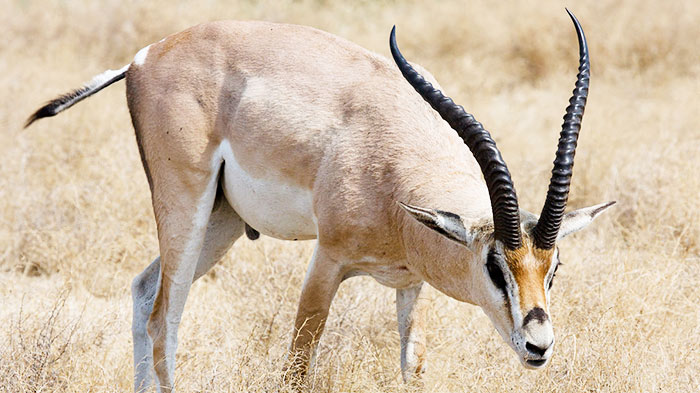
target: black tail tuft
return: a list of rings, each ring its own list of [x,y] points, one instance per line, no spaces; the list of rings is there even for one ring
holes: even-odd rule
[[[40,108],[29,117],[25,123],[24,128],[28,127],[37,120],[42,118],[54,116],[63,110],[66,105],[77,102],[76,100],[86,93],[90,89],[83,87],[63,95],[47,103],[42,107]]]
[[[34,122],[39,119],[47,117],[52,117],[88,97],[98,92],[104,88],[124,78],[127,70],[129,67],[128,65],[117,71],[109,70],[102,74],[97,76],[85,86],[63,95],[47,103],[31,115],[25,123],[24,128],[28,127]]]

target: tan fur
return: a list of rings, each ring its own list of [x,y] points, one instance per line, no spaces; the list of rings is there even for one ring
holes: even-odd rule
[[[506,260],[518,286],[519,290],[520,309],[526,312],[536,307],[540,307],[546,311],[547,307],[543,283],[552,263],[552,257],[555,250],[544,250],[534,247],[529,238],[526,238],[522,247],[516,250],[506,250]]]
[[[178,325],[192,281],[213,265],[241,233],[244,221],[265,234],[287,239],[319,239],[301,294],[290,353],[289,379],[303,376],[321,334],[335,292],[344,278],[368,273],[383,284],[396,288],[402,349],[402,373],[407,380],[424,370],[425,348],[422,317],[425,307],[418,295],[423,280],[451,297],[481,306],[523,361],[532,355],[525,350],[525,340],[537,339],[540,346],[553,335],[550,325],[522,326],[522,313],[537,306],[547,310],[544,281],[552,262],[552,253],[532,248],[526,234],[523,248],[505,252],[506,263],[518,287],[519,309],[493,287],[484,265],[487,252],[498,247],[494,239],[489,196],[476,161],[457,134],[414,91],[391,61],[345,40],[308,27],[258,22],[216,22],[196,26],[145,48],[126,73],[127,100],[151,190],[160,246],[160,257],[134,281],[134,306],[142,316],[155,296],[146,331],[143,317],[134,320],[136,391],[148,388],[148,373],[141,361],[152,364],[158,386],[167,391],[173,388]],[[412,219],[397,203],[402,202],[452,212],[460,216],[468,234],[468,244],[458,244]],[[575,222],[572,232],[581,228],[602,210],[598,209]],[[212,228],[223,228],[234,240],[211,235]],[[220,214],[221,192],[233,209]],[[433,85],[441,88],[427,71],[415,66]]]
[[[188,215],[211,177],[211,156],[223,140],[228,140],[239,165],[254,178],[294,185],[311,191],[319,244],[316,259],[301,297],[292,352],[295,358],[303,360],[297,368],[301,374],[313,350],[314,338],[320,335],[330,302],[343,276],[350,270],[364,271],[390,286],[401,287],[425,280],[454,298],[478,304],[484,303],[476,295],[482,289],[468,278],[482,273],[472,264],[479,255],[409,221],[396,202],[415,203],[457,213],[466,221],[486,226],[491,216],[489,200],[478,166],[464,144],[412,89],[389,60],[341,39],[307,27],[249,22],[217,22],[194,27],[150,46],[144,65],[130,67],[127,76],[128,101],[153,189],[153,200],[161,246],[162,281],[149,324],[154,340],[155,371],[162,384],[170,386],[172,377],[166,366],[166,335],[165,320],[173,282],[191,283],[189,270],[180,267],[183,240],[191,236]],[[253,218],[255,212],[239,211],[240,216]]]
[[[414,269],[405,270],[406,253],[403,248],[397,200],[416,200],[468,216],[488,217],[490,211],[478,168],[461,141],[420,99],[388,60],[329,34],[299,26],[238,22],[221,22],[197,26],[150,46],[144,64],[130,67],[127,76],[127,99],[152,185],[153,199],[161,246],[162,281],[148,326],[154,342],[154,366],[161,385],[173,386],[166,341],[177,333],[165,323],[172,291],[186,295],[187,289],[176,283],[191,283],[189,269],[182,269],[182,245],[191,234],[188,217],[213,173],[210,162],[213,152],[224,139],[229,141],[240,166],[254,177],[293,184],[311,190],[319,237],[318,261],[301,296],[292,353],[302,362],[295,368],[301,375],[313,349],[314,338],[320,335],[334,293],[345,272],[355,269],[390,278],[381,282],[397,287],[421,281]],[[428,190],[453,184],[461,188],[441,194],[438,200]],[[407,278],[397,279],[387,271],[404,271]],[[256,83],[263,85],[261,92],[248,93]],[[290,69],[305,71],[289,78]],[[422,234],[439,239],[434,233]],[[380,151],[370,146],[384,146]],[[250,212],[237,212],[244,217]]]

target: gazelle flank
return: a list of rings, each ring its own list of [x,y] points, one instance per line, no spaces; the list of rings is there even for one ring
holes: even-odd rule
[[[590,67],[585,36],[576,18],[570,14],[578,35],[580,63],[576,86],[565,115],[546,202],[539,216],[520,209],[510,173],[489,132],[467,112],[443,94],[435,78],[419,66],[408,63],[398,49],[393,29],[389,41],[394,62],[338,37],[309,27],[261,22],[217,22],[202,24],[172,35],[139,51],[131,64],[98,76],[85,86],[49,102],[30,117],[25,125],[58,113],[115,82],[126,78],[127,100],[141,157],[150,188],[161,254],[133,281],[134,390],[143,391],[154,385],[160,392],[174,389],[177,332],[191,284],[215,265],[244,232],[253,240],[261,233],[286,240],[318,239],[303,283],[285,374],[290,383],[302,382],[321,336],[333,297],[342,281],[358,275],[370,275],[382,284],[396,289],[402,377],[408,381],[425,373],[426,349],[424,328],[425,296],[421,296],[425,282],[453,298],[480,306],[526,368],[542,368],[551,358],[555,340],[549,309],[550,286],[559,264],[558,240],[583,228],[614,202],[565,213],[575,150],[587,96]]]

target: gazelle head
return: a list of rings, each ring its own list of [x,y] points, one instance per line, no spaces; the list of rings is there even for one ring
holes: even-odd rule
[[[576,86],[566,111],[546,200],[540,216],[519,209],[517,197],[509,171],[490,135],[474,117],[435,88],[413,69],[398,50],[393,29],[390,40],[392,54],[403,75],[416,90],[457,132],[471,151],[482,170],[490,196],[493,219],[488,225],[467,225],[459,215],[430,208],[400,204],[403,208],[421,223],[451,240],[469,248],[463,253],[478,256],[479,268],[465,269],[472,287],[472,299],[482,307],[504,339],[518,355],[523,365],[529,368],[542,368],[551,357],[554,344],[552,321],[549,315],[549,295],[554,276],[560,264],[557,242],[564,237],[584,228],[598,215],[615,202],[605,203],[564,214],[569,191],[575,151],[588,91],[590,68],[588,49],[583,31],[575,16],[567,10],[575,26],[579,41],[580,63]]]

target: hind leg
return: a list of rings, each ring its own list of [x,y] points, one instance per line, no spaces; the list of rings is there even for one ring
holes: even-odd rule
[[[141,392],[151,386],[152,382],[153,363],[152,359],[153,349],[152,342],[148,335],[146,327],[152,308],[159,282],[160,272],[160,257],[158,257],[140,274],[132,282],[133,312],[132,330],[134,350],[134,391]],[[244,223],[226,201],[223,192],[219,189],[207,228],[204,243],[197,264],[194,277],[194,281],[202,276],[219,261],[232,245],[243,233]]]
[[[146,328],[147,322],[152,310],[160,275],[160,257],[158,257],[141,273],[134,279],[131,286],[133,303],[132,335],[133,339],[134,373],[134,392],[140,392],[144,391],[152,385],[152,342],[148,336]]]
[[[223,163],[214,154],[209,168],[201,166],[202,161],[196,162],[187,156],[187,164],[180,160],[160,160],[161,165],[153,173],[152,195],[160,248],[160,263],[155,262],[138,278],[135,284],[135,349],[136,373],[135,386],[137,390],[149,384],[149,370],[152,363],[157,389],[170,392],[174,383],[175,355],[177,344],[177,331],[191,284],[195,278],[205,273],[227,249],[236,237],[241,236],[244,225],[225,200],[218,186],[219,173]],[[147,334],[143,333],[144,317],[148,309],[152,310],[145,324]],[[152,360],[147,358],[152,352]]]

